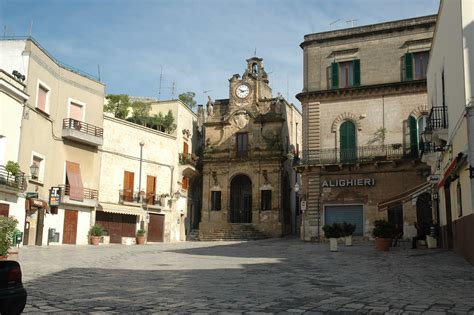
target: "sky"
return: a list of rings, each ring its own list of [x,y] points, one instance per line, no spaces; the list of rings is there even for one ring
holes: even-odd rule
[[[215,99],[229,98],[229,79],[234,74],[243,74],[247,59],[255,55],[262,58],[275,96],[279,91],[288,101],[300,105],[295,95],[302,90],[303,66],[302,50],[299,46],[306,34],[351,27],[349,20],[355,19],[354,26],[359,26],[437,13],[440,0],[195,0],[0,0],[0,16],[1,36],[27,36],[32,29],[32,36],[57,60],[91,74],[97,76],[100,68],[100,80],[106,84],[106,93],[159,98],[163,100],[172,98],[174,85],[174,99],[181,93],[189,91],[195,92],[198,104],[206,104],[208,95]]]

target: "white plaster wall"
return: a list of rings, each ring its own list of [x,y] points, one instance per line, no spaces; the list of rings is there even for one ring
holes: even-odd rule
[[[52,228],[56,230],[56,232],[60,233],[59,236],[59,242],[53,242],[49,244],[51,245],[55,245],[62,244],[63,236],[64,211],[64,209],[58,209],[58,214],[50,214],[46,213],[44,219],[43,237],[42,242],[43,245],[47,245],[49,228]]]
[[[473,97],[474,87],[474,0],[468,0],[466,1],[462,1],[462,17],[463,39],[464,70],[465,80],[466,103],[467,105],[470,101],[474,101]]]
[[[91,212],[89,211],[79,211],[78,216],[77,232],[76,243],[78,245],[87,245],[88,243],[88,232],[90,228],[91,224]]]
[[[0,40],[0,68],[4,69],[7,73],[11,74],[15,70],[19,71],[22,75],[28,76],[28,69],[29,59],[28,55],[23,56],[22,53],[24,52],[26,44],[26,40]]]
[[[24,233],[25,215],[25,200],[24,196],[21,196],[0,192],[0,203],[9,204],[9,216],[15,217],[18,221],[17,229]]]

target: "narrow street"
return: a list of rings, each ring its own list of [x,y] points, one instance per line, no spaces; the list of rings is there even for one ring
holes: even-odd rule
[[[439,250],[396,248],[388,252],[376,252],[370,243],[356,244],[352,247],[340,246],[340,252],[330,253],[327,244],[304,243],[295,239],[272,239],[252,242],[194,242],[138,246],[58,246],[20,248],[19,259],[22,266],[24,283],[29,295],[25,313],[65,312],[70,313],[148,313],[159,312],[182,313],[293,313],[339,311],[353,312],[398,313],[474,313],[474,268],[462,258],[448,251]]]

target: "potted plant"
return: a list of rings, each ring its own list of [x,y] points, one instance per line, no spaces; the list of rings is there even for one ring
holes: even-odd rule
[[[325,237],[329,239],[330,245],[330,251],[338,251],[337,245],[337,241],[339,237],[341,237],[342,233],[342,229],[339,223],[333,223],[332,225],[328,225],[328,224],[324,225],[323,228],[322,228],[325,234]]]
[[[372,232],[373,237],[375,237],[375,249],[382,251],[388,251],[390,247],[392,238],[394,234],[395,230],[394,225],[384,220],[375,220],[374,223],[374,228]]]
[[[0,216],[0,259],[2,260],[7,259],[8,255],[8,251],[13,244],[13,239],[18,222],[15,218],[11,217]]]
[[[143,229],[139,229],[136,234],[136,241],[137,245],[144,245],[146,241],[145,237],[146,231]]]
[[[342,227],[343,235],[345,239],[345,245],[348,246],[352,246],[352,236],[356,228],[356,225],[351,223],[343,222]]]
[[[91,245],[99,245],[100,240],[103,234],[103,229],[100,225],[96,224],[90,228],[89,233],[90,241]]]

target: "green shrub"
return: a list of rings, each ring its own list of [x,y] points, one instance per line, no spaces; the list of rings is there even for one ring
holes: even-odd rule
[[[395,226],[392,224],[384,220],[378,220],[374,221],[374,228],[372,232],[372,235],[377,238],[392,238],[394,235],[395,230]]]
[[[322,229],[323,229],[326,238],[338,238],[342,236],[343,235],[342,230],[342,226],[338,223],[334,223],[331,225],[324,225]]]
[[[356,224],[346,223],[348,222],[344,222],[342,223],[342,227],[343,235],[341,236],[349,236],[353,235],[354,232],[356,228]]]
[[[146,231],[143,229],[139,229],[136,234],[137,237],[141,237],[145,235]]]
[[[100,225],[96,224],[97,225],[92,226],[89,231],[89,236],[102,236],[103,234],[103,229]]]
[[[7,256],[9,248],[13,245],[13,239],[14,235],[18,222],[17,220],[12,217],[10,217],[0,216],[0,256]]]

